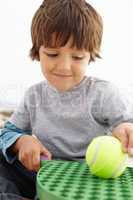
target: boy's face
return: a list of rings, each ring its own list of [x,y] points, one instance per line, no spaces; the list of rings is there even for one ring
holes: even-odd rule
[[[66,45],[62,47],[56,48],[46,48],[42,45],[39,50],[39,54],[42,72],[44,76],[52,86],[54,86],[57,90],[62,91],[66,91],[72,88],[76,85],[79,84],[84,77],[86,72],[86,69],[90,59],[90,54],[84,50],[78,50],[75,48],[71,48],[71,42],[72,42],[71,38],[70,38]]]

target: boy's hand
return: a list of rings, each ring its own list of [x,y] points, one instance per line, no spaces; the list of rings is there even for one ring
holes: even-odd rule
[[[133,123],[123,123],[119,125],[115,128],[114,129],[112,133],[112,135],[120,140],[122,144],[123,150],[124,152],[128,153],[128,154],[133,156]]]
[[[26,135],[24,135],[19,138],[13,146],[13,148],[12,150],[16,153],[18,153],[18,158],[21,163],[29,170],[38,171],[40,167],[40,155],[43,155],[48,157],[48,159],[51,159],[52,155],[51,154],[41,143],[38,139],[32,136]]]

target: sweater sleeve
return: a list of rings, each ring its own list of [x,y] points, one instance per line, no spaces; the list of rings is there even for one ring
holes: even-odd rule
[[[19,105],[15,111],[11,116],[8,121],[9,121],[17,127],[23,130],[30,129],[31,129],[31,112],[34,108],[32,104],[32,101],[29,100],[32,100],[34,95],[33,96],[32,89],[29,88],[25,93],[24,96],[21,101]]]
[[[31,130],[23,130],[17,127],[13,124],[11,122],[7,121],[4,126],[5,127],[1,130],[0,137],[0,148],[7,161],[7,162],[12,163],[13,163],[17,156],[18,155],[14,155],[10,152],[9,148],[10,150],[10,148],[15,142],[18,138],[25,134],[29,134],[30,135],[32,134]]]
[[[103,124],[108,127],[109,127],[110,132],[112,132],[113,128],[120,124],[121,123],[125,122],[129,122],[133,123],[133,114],[130,106],[128,100],[127,102],[126,96],[122,95],[122,94],[119,88],[116,87],[115,84],[113,84],[108,82],[104,84],[103,84],[94,103],[93,112],[93,114],[95,118],[99,123]]]

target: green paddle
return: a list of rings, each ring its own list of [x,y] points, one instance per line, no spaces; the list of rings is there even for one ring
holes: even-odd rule
[[[52,160],[48,160],[46,157],[41,160],[41,167],[37,175],[37,193],[40,200],[126,200],[133,200],[133,168],[127,168],[123,175],[115,179],[101,179],[96,177],[91,174],[89,168],[85,162],[81,163],[73,161]]]

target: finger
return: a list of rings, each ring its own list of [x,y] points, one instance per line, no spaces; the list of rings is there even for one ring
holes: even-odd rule
[[[24,157],[23,152],[19,151],[18,158],[19,162],[20,161],[22,165],[26,167],[25,163],[24,159],[25,161]]]
[[[23,153],[24,152],[20,153],[19,160],[20,158],[20,161],[24,166],[25,167],[29,170],[32,170],[32,165],[31,154]]]
[[[125,134],[121,136],[122,149],[124,153],[127,153],[128,149],[128,144],[129,138],[128,140],[128,135]]]
[[[33,152],[32,155],[32,170],[37,171],[39,170],[40,166],[40,150],[39,152],[37,151],[35,152]]]
[[[129,138],[128,151],[129,155],[133,156],[133,132],[129,132]]]
[[[41,155],[47,156],[50,161],[52,158],[52,154],[44,147],[42,147],[41,149],[41,153],[40,151]]]
[[[118,139],[119,139],[122,144],[122,148],[123,152],[127,153],[128,151],[128,140],[129,142],[128,133],[127,135],[124,131],[122,134],[114,134],[114,136]]]

